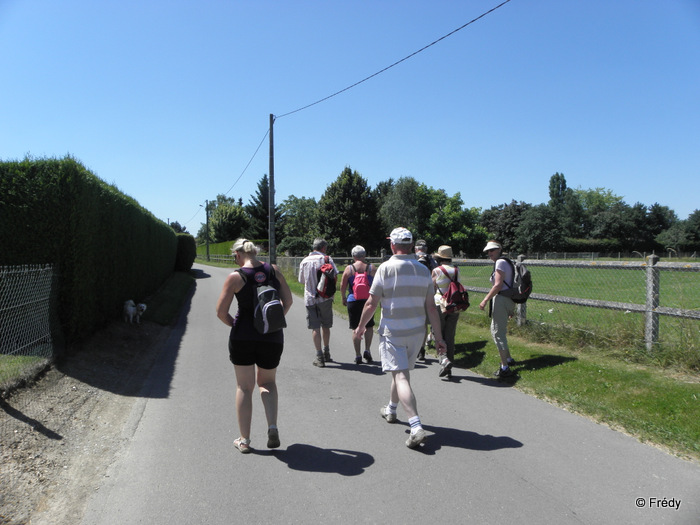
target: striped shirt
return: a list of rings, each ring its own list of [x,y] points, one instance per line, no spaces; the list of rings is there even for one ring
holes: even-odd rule
[[[378,268],[369,293],[381,300],[381,318],[378,333],[386,337],[402,337],[425,333],[426,315],[425,305],[427,296],[432,299],[434,292],[434,287],[429,270],[422,264],[416,260],[413,254],[394,255]]]

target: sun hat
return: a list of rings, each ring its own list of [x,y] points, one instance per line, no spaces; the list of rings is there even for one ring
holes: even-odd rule
[[[483,251],[484,252],[486,252],[492,249],[500,249],[502,248],[500,244],[496,242],[492,241],[489,241]]]
[[[453,257],[453,251],[450,245],[441,245],[438,249],[434,256],[443,259],[452,259]]]
[[[412,235],[410,231],[403,227],[399,227],[392,230],[390,236],[386,238],[391,240],[392,244],[410,244],[414,241]]]

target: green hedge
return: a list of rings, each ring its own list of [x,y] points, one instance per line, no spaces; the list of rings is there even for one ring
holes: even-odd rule
[[[35,264],[53,263],[58,269],[60,277],[59,302],[59,316],[67,342],[79,340],[93,332],[108,320],[120,316],[124,301],[130,299],[138,302],[157,290],[174,269],[178,245],[177,237],[168,225],[157,219],[134,200],[100,179],[70,156],[60,159],[34,159],[0,162],[0,265]]]
[[[178,243],[177,256],[175,266],[175,271],[188,271],[191,269],[197,254],[196,242],[194,237],[187,233],[178,233],[177,236]]]

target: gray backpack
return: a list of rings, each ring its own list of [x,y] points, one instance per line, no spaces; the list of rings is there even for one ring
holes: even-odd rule
[[[272,333],[287,327],[283,306],[279,298],[279,292],[272,284],[275,274],[274,269],[267,263],[263,263],[263,271],[266,276],[265,281],[258,283],[254,288],[253,295],[254,317],[254,326],[257,331],[262,334]],[[238,270],[245,282],[247,280],[245,275],[241,269]]]

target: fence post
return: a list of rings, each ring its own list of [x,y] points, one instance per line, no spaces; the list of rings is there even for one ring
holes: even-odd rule
[[[658,343],[659,333],[659,315],[656,311],[659,305],[660,281],[660,269],[655,265],[659,262],[659,257],[655,255],[651,255],[647,258],[646,279],[646,300],[645,323],[645,339],[647,352],[651,353],[655,344]]]
[[[516,323],[518,327],[525,325],[527,322],[527,308],[526,303],[516,304]],[[523,255],[519,255],[516,262],[523,263],[526,257]]]

